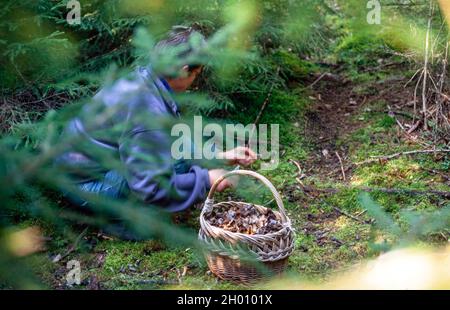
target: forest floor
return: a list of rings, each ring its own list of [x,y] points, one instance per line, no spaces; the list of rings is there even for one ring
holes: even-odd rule
[[[347,76],[346,71],[331,67],[323,69],[322,79],[312,78],[308,87],[302,87],[296,95],[308,101],[307,108],[291,122],[293,142],[283,147],[280,165],[276,170],[262,173],[267,175],[282,195],[296,231],[296,248],[290,259],[288,275],[307,280],[322,281],[363,261],[378,254],[393,237],[373,229],[373,223],[357,199],[360,187],[417,190],[426,191],[433,190],[450,191],[450,180],[447,173],[450,157],[440,154],[418,154],[411,156],[399,156],[392,159],[361,165],[354,164],[366,160],[372,156],[387,155],[402,151],[428,148],[420,144],[424,136],[419,129],[406,133],[400,126],[414,125],[407,115],[396,114],[395,111],[410,111],[414,85],[405,85],[413,73],[400,68],[391,67],[376,72],[366,71],[357,76]],[[207,265],[190,249],[185,247],[168,247],[157,241],[136,242],[122,241],[89,231],[80,236],[81,241],[73,247],[73,243],[66,240],[55,240],[47,252],[29,258],[48,286],[59,289],[66,288],[67,260],[76,259],[81,262],[83,282],[76,289],[143,289],[162,288],[235,289],[240,287],[217,279],[208,271]],[[415,195],[375,191],[371,196],[397,220],[400,210],[437,210],[449,200],[435,195]],[[450,236],[443,233],[431,236],[420,242],[440,244],[446,244]],[[185,225],[198,229],[198,211],[195,211]],[[58,253],[64,256],[59,260],[53,260]]]

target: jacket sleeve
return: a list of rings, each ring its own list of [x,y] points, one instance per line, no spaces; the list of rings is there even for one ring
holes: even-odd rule
[[[134,128],[123,141],[119,146],[120,157],[126,168],[127,178],[130,189],[141,199],[147,203],[163,207],[171,212],[175,212],[183,210],[204,199],[210,187],[208,171],[198,166],[191,166],[188,172],[183,174],[175,174],[174,163],[171,154],[171,149],[170,140],[165,130]]]

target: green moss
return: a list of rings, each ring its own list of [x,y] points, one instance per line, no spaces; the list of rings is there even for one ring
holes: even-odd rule
[[[362,33],[360,34],[350,35],[342,39],[340,43],[336,46],[335,52],[339,61],[346,63],[353,67],[373,66],[377,65],[377,61],[380,57],[387,56],[385,43],[381,39]]]
[[[329,222],[335,224],[326,228],[326,231],[319,231],[319,235],[324,233],[325,237],[318,239],[316,235],[299,232],[296,239],[296,249],[293,255],[290,259],[291,271],[295,271],[299,276],[317,280],[326,276],[333,270],[344,268],[350,264],[365,258],[368,250],[367,243],[369,232],[369,228],[362,225],[357,225],[353,222],[349,222],[340,217],[337,221]],[[346,222],[345,226],[339,223]]]
[[[396,123],[395,119],[392,117],[386,115],[377,123],[378,127],[389,128],[395,125]]]
[[[342,209],[344,210],[351,211],[361,211],[361,207],[359,203],[358,202],[357,197],[359,193],[359,191],[354,189],[350,189],[340,188],[340,191],[334,195],[329,197],[329,198],[325,201],[331,205],[337,206]]]
[[[388,61],[401,63],[402,59],[397,56],[393,56],[391,47],[386,44],[384,40],[376,35],[362,32],[358,34],[351,34],[342,39],[335,49],[335,52],[337,61],[344,65],[347,69],[345,74],[352,82],[364,85],[375,81],[381,81],[393,76],[393,71],[389,68],[382,65]],[[405,76],[404,70],[402,67],[400,75]]]
[[[297,55],[287,50],[283,49],[278,49],[272,56],[273,60],[280,69],[282,75],[283,75],[289,80],[300,80],[305,78],[310,74],[318,72],[318,68],[315,64],[302,59]]]

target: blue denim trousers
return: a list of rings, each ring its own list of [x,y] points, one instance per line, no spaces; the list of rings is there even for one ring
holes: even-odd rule
[[[130,191],[126,180],[121,174],[114,170],[106,173],[102,179],[87,182],[79,184],[79,188],[84,192],[95,193],[112,199],[125,198],[129,195]],[[190,167],[187,162],[183,160],[180,160],[175,163],[174,168],[176,173],[180,174],[187,173]],[[87,205],[87,201],[82,201],[79,205],[83,206]]]
[[[130,192],[127,181],[121,174],[116,171],[108,171],[102,179],[82,183],[78,185],[82,191],[97,194],[106,197],[114,199],[127,198]],[[103,231],[114,236],[127,240],[132,240],[136,241],[141,240],[146,240],[145,237],[136,235],[122,224],[118,223],[115,224],[111,224],[106,227],[103,227]],[[186,173],[189,169],[188,163],[182,160],[177,162],[174,166],[176,173]],[[71,197],[71,200],[81,207],[88,206],[88,202],[76,197]]]
[[[127,196],[129,192],[128,184],[125,178],[120,174],[116,171],[110,171],[105,174],[103,178],[99,180],[91,181],[79,184],[79,187],[82,191],[92,193],[99,194],[99,195],[114,199],[123,198]],[[88,202],[86,201],[81,201],[80,204],[82,206],[86,206]]]

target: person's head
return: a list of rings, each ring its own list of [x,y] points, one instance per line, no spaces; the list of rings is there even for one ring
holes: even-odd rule
[[[167,38],[157,43],[155,47],[160,53],[171,48],[175,48],[182,47],[177,56],[183,58],[185,58],[191,54],[194,49],[191,45],[191,39],[194,35],[200,40],[200,44],[206,44],[206,42],[203,35],[193,27],[178,26],[174,26],[169,34]],[[181,67],[176,75],[168,77],[164,77],[172,89],[176,92],[184,92],[190,87],[202,70],[202,64],[186,64]]]

